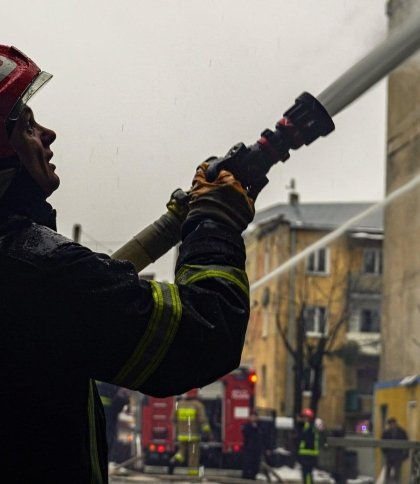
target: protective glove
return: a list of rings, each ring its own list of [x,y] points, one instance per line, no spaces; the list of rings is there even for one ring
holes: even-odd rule
[[[255,215],[254,202],[248,195],[247,191],[243,188],[240,182],[229,172],[225,170],[221,170],[214,181],[209,182],[206,177],[206,172],[212,160],[208,160],[200,165],[197,169],[193,182],[192,188],[189,193],[190,197],[189,210],[187,221],[208,218],[234,228],[240,232],[244,231]]]
[[[189,209],[188,205],[189,197],[187,193],[179,188],[172,192],[170,199],[166,205],[168,211],[178,218],[181,223],[184,221],[188,213]]]

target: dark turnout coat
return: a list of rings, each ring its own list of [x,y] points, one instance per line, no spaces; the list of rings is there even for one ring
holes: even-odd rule
[[[8,483],[29,483],[33,482],[75,484],[107,482],[106,448],[103,415],[94,380],[104,381],[160,397],[177,394],[209,383],[238,366],[249,314],[248,282],[244,271],[245,253],[241,235],[227,226],[217,224],[210,219],[197,220],[185,228],[176,269],[175,284],[141,280],[130,262],[113,260],[106,255],[95,253],[56,233],[54,213],[29,178],[23,171],[0,201],[0,371],[1,379],[0,402],[0,448],[2,475]]]
[[[257,421],[254,423],[248,422],[242,427],[243,441],[243,458],[242,477],[246,479],[255,479],[255,477],[259,471],[262,456],[265,449],[264,442],[264,435],[263,430]]]
[[[383,448],[383,453],[388,463],[401,463],[409,457],[409,453],[407,449],[389,448]],[[382,435],[382,439],[388,439],[407,440],[408,438],[406,431],[400,426],[396,426],[395,428],[389,428],[384,431]]]

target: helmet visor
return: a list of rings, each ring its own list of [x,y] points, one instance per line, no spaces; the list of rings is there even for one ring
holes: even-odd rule
[[[11,123],[12,124],[18,119],[24,107],[31,97],[52,78],[52,75],[42,70],[38,75],[27,88],[23,93],[12,109],[8,117],[7,124]]]

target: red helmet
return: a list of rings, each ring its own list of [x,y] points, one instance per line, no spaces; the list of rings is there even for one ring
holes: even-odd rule
[[[309,408],[302,409],[301,416],[304,416],[310,418],[311,420],[314,419],[315,415],[314,411],[313,410]]]
[[[0,45],[0,159],[11,155],[15,152],[9,143],[8,123],[12,122],[18,119],[22,109],[25,104],[39,88],[40,88],[53,76],[45,72],[41,71],[33,61],[13,46],[8,46]]]
[[[184,395],[187,398],[197,398],[198,396],[198,388],[194,388],[186,392]]]

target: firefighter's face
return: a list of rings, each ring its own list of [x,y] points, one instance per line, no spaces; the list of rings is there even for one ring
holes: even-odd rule
[[[10,137],[10,142],[27,171],[48,197],[57,189],[60,183],[60,179],[55,172],[56,166],[49,162],[53,156],[50,146],[54,141],[56,137],[55,132],[38,124],[35,120],[33,112],[30,108],[25,107],[17,121]]]

